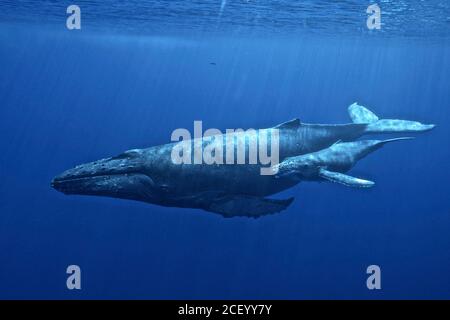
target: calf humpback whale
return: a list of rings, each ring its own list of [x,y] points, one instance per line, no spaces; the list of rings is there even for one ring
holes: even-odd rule
[[[315,152],[304,155],[288,158],[276,166],[276,177],[288,177],[298,181],[307,180],[316,181],[327,180],[333,182],[340,183],[347,186],[364,188],[371,187],[376,183],[343,174],[348,171],[360,160],[369,154],[380,148],[387,143],[397,141],[413,139],[412,136],[392,139],[384,140],[365,140],[350,142],[338,142],[328,148]]]
[[[379,119],[373,112],[355,102],[347,109],[353,122],[348,124],[307,124],[295,119],[273,127],[279,130],[279,175],[261,175],[259,164],[202,164],[176,164],[172,162],[171,155],[174,143],[142,149],[133,149],[116,156],[80,165],[66,171],[54,178],[51,183],[52,187],[66,194],[103,196],[140,201],[163,206],[201,209],[228,217],[239,216],[257,217],[282,211],[290,205],[293,199],[272,199],[267,197],[292,187],[301,181],[326,179],[350,186],[367,187],[374,183],[344,175],[359,158],[353,154],[367,154],[388,141],[354,141],[366,134],[389,133],[413,133],[431,130],[434,126],[414,121],[390,119]],[[260,135],[273,128],[257,130],[255,134],[245,133],[233,140],[235,144],[242,143],[246,146]],[[318,160],[305,166],[305,160],[309,157]],[[213,140],[210,144],[218,143],[220,138],[227,139],[225,134]]]

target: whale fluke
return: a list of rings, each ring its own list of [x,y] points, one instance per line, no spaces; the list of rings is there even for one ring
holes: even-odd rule
[[[432,124],[423,124],[419,122],[415,121],[404,120],[390,119],[383,119],[377,121],[373,123],[369,123],[365,133],[405,133],[424,132],[432,129],[436,126]]]
[[[355,102],[356,103],[354,103],[348,107],[348,112],[350,117],[354,123],[360,123],[366,124],[375,122],[379,120],[378,116],[377,116],[371,111]]]
[[[348,112],[350,117],[354,123],[363,124],[367,124],[366,133],[405,133],[424,132],[432,129],[436,126],[432,124],[423,124],[419,122],[415,121],[392,119],[381,119],[371,111],[363,106],[359,105],[356,102],[348,107]]]

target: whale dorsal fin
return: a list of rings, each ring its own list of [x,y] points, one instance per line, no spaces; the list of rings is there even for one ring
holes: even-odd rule
[[[319,176],[329,181],[342,184],[346,186],[352,187],[363,188],[373,187],[375,183],[371,181],[361,179],[357,178],[337,172],[329,171],[322,168],[319,172]]]
[[[300,120],[297,118],[290,120],[282,123],[274,127],[274,128],[279,129],[294,129],[298,128],[301,124]]]

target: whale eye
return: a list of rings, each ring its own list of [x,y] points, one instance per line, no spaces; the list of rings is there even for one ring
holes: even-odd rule
[[[166,192],[170,191],[169,190],[169,185],[165,184],[161,184],[159,187],[161,191]]]

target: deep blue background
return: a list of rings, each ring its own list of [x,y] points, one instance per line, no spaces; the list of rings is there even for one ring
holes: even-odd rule
[[[447,41],[366,36],[297,35],[293,37],[214,35],[121,35],[84,31],[76,33],[59,28],[3,24],[0,32],[0,298],[420,298],[450,298],[450,216],[448,192],[449,162],[450,47]],[[175,128],[192,128],[194,120],[203,120],[204,127],[221,129],[271,126],[295,117],[305,122],[344,123],[349,121],[346,109],[354,100],[368,107],[382,117],[416,120],[439,125],[434,131],[421,135],[414,141],[389,145],[360,162],[351,174],[377,182],[372,190],[356,190],[333,184],[304,183],[279,196],[295,195],[296,200],[290,208],[282,213],[255,220],[244,218],[227,219],[198,210],[168,208],[114,199],[62,195],[50,188],[51,177],[74,165],[117,154],[125,150],[166,143]],[[71,264],[80,265],[82,270],[82,291],[67,291],[65,268]],[[382,270],[382,291],[367,291],[365,269],[370,264],[380,265]]]

